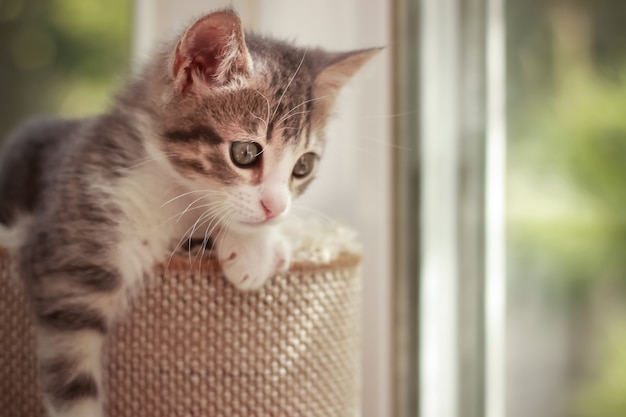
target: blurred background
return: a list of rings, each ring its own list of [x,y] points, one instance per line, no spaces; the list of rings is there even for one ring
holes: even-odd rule
[[[132,30],[132,3],[128,0],[96,1],[66,0],[0,0],[0,134],[3,138],[17,122],[35,114],[44,113],[72,116],[78,116],[100,112],[109,104],[112,91],[117,87],[129,68]]]
[[[614,417],[626,415],[626,29],[626,2],[619,0],[507,0],[507,88],[508,89],[507,220],[508,241],[507,260],[508,301],[507,352],[508,416],[539,416]]]
[[[626,3],[622,0],[504,0],[505,46],[506,124],[504,242],[504,278],[506,285],[503,343],[505,355],[502,372],[505,417],[626,417],[626,25]],[[418,373],[427,365],[419,362],[421,320],[419,316],[420,266],[425,262],[419,225],[410,216],[399,220],[406,231],[398,237],[388,205],[413,206],[415,218],[427,202],[420,200],[420,153],[425,139],[418,132],[378,123],[376,129],[388,129],[388,133],[376,134],[356,151],[357,156],[378,153],[385,161],[398,152],[413,158],[412,170],[392,169],[383,164],[385,184],[374,197],[367,187],[372,183],[353,178],[368,168],[356,164],[347,184],[339,190],[341,201],[317,193],[318,206],[345,219],[357,212],[356,226],[373,249],[369,256],[383,260],[373,264],[377,273],[366,281],[365,307],[374,308],[365,324],[364,415],[374,417],[420,415],[420,394],[430,382]],[[134,62],[137,26],[136,5],[130,0],[85,1],[79,0],[0,0],[0,137],[4,137],[20,120],[37,113],[77,116],[103,111]],[[380,65],[393,70],[394,80],[384,74],[373,82],[384,92],[380,97],[385,107],[363,112],[332,129],[363,134],[363,126],[375,119],[393,124],[424,124],[419,115],[425,72],[419,54],[424,47],[419,14],[428,1],[379,1],[341,8],[330,5],[319,13],[337,9],[334,22],[377,21],[385,34],[374,40],[398,52],[405,43],[409,55],[388,54]],[[475,400],[443,398],[457,405],[449,415],[482,416],[494,392],[486,388],[485,364],[490,360],[485,345],[485,291],[483,251],[477,251],[473,263],[477,278],[470,276],[463,242],[459,241],[456,287],[458,348],[451,395],[471,395]],[[297,37],[297,27],[307,19],[307,13],[283,5],[281,18],[290,22],[271,26],[270,2],[241,1],[236,5],[255,27]],[[478,18],[472,11],[485,9],[490,1],[448,0],[443,3],[456,5],[453,25],[461,34],[476,33],[475,43],[484,45],[489,17]],[[470,234],[484,245],[484,188],[478,185],[475,194],[467,183],[459,184],[459,205],[474,202],[473,230],[458,219],[458,240]],[[181,10],[179,18],[229,2],[191,2],[187,5],[162,1],[157,10]],[[484,141],[464,142],[451,157],[461,176],[467,167],[461,164],[465,155],[484,152]],[[458,106],[459,119],[485,118],[462,102]],[[345,192],[359,186],[358,206],[346,210]],[[485,70],[471,96],[484,103]],[[459,92],[474,81],[460,70],[455,73]],[[314,24],[309,34],[301,35],[310,43],[332,43],[332,38],[316,42],[319,27]],[[478,157],[468,173],[484,176],[484,158]],[[405,269],[388,265],[398,252],[404,253]],[[408,91],[406,100],[395,99],[393,83]],[[407,12],[402,23],[392,18],[400,7]],[[368,46],[359,44],[351,37],[343,38],[342,46]],[[471,290],[476,294],[471,303],[463,301]],[[467,323],[466,308],[477,320]],[[398,288],[409,290],[400,301]],[[356,35],[366,31],[349,26]],[[378,229],[367,228],[376,220]],[[397,275],[407,275],[404,283]]]

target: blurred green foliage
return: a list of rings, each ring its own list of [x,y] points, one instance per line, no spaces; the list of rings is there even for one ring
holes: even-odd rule
[[[624,393],[626,377],[626,329],[624,325],[626,318],[622,317],[620,321],[612,324],[599,355],[600,367],[593,380],[583,386],[573,404],[573,413],[579,417],[624,417],[626,409],[626,397]]]
[[[508,42],[509,102],[508,198],[509,274],[513,294],[524,287],[529,280],[541,281],[540,288],[549,293],[555,314],[568,314],[573,325],[570,330],[576,356],[572,360],[569,386],[570,398],[559,415],[583,417],[626,417],[626,255],[626,100],[626,2],[618,0],[508,0],[509,38]]]
[[[4,138],[6,134],[15,124],[29,115],[44,113],[72,116],[83,115],[101,111],[107,105],[110,96],[128,68],[130,60],[130,41],[132,13],[132,0],[0,0],[0,138]]]
[[[520,245],[534,251],[543,251],[560,270],[554,277],[562,290],[575,297],[584,297],[599,280],[606,279],[618,280],[626,285],[626,236],[626,116],[626,70],[623,79],[614,82],[587,72],[568,79],[552,96],[537,101],[523,114],[525,127],[514,134],[523,136],[522,142],[512,144],[510,160],[512,181],[517,181],[512,190],[518,194],[512,204],[512,238]],[[526,190],[521,185],[522,181],[526,183]]]

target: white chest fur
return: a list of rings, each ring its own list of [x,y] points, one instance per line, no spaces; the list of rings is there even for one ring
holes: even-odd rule
[[[122,273],[129,284],[134,285],[145,276],[146,272],[151,272],[156,263],[165,261],[192,229],[197,217],[193,212],[186,210],[194,199],[198,198],[197,194],[191,193],[180,185],[158,161],[135,169],[120,181],[112,193],[124,215],[124,219],[120,224],[119,234],[120,238],[118,247],[113,251],[114,261],[121,269]]]

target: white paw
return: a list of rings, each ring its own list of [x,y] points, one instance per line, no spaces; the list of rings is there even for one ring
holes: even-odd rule
[[[232,234],[224,239],[219,248],[219,259],[224,275],[235,287],[241,290],[253,290],[261,288],[269,278],[279,272],[285,271],[289,268],[290,258],[290,246],[284,237],[275,233],[264,233],[253,235],[244,235]]]

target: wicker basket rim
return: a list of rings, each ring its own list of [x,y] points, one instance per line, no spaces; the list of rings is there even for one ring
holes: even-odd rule
[[[351,268],[356,266],[360,263],[362,256],[357,253],[346,251],[342,251],[327,262],[317,262],[310,260],[297,260],[292,263],[289,268],[290,272],[302,273],[314,271],[321,272],[338,268]],[[193,272],[204,271],[213,273],[221,271],[218,261],[213,257],[205,257],[198,260],[193,260],[190,265],[189,257],[183,254],[177,254],[170,259],[158,264],[154,269],[159,272],[170,271],[178,271]],[[5,258],[10,258],[10,251],[3,247],[0,247],[0,259]]]

